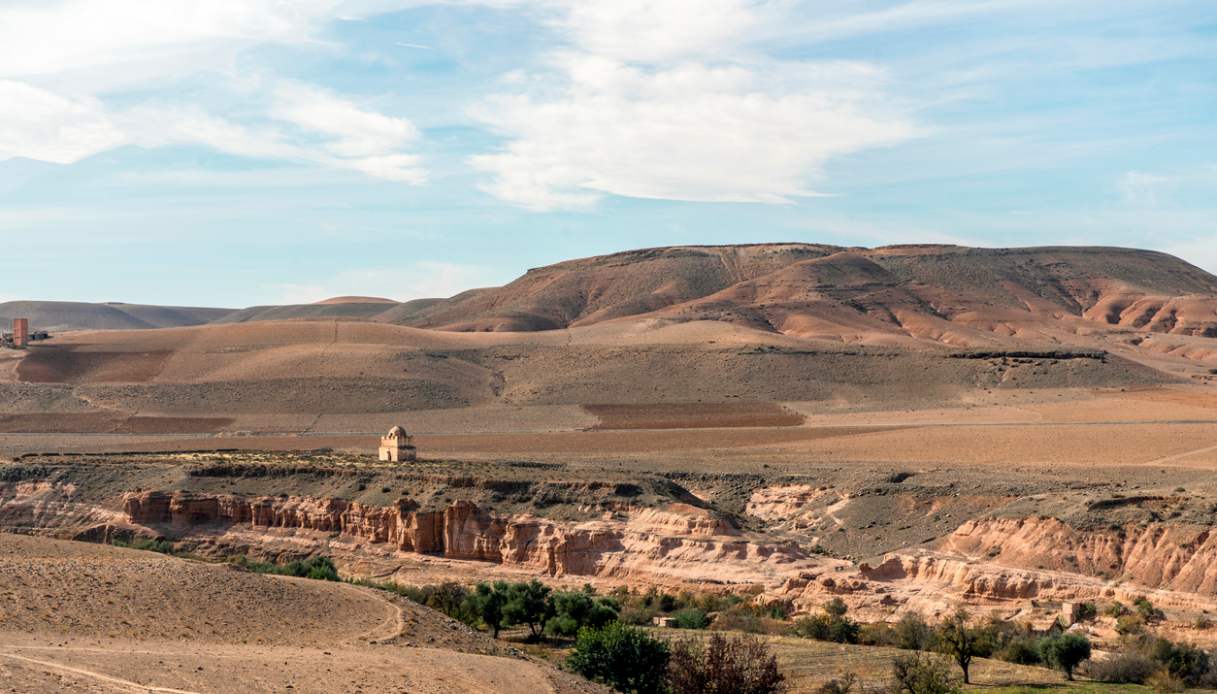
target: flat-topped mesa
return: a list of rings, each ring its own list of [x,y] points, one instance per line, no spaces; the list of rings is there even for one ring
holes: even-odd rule
[[[401,462],[417,460],[417,450],[412,441],[411,437],[402,426],[393,426],[385,436],[380,439],[379,454],[379,461]]]

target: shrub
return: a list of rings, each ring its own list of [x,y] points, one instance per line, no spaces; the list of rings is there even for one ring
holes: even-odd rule
[[[653,608],[647,608],[639,606],[628,606],[623,608],[620,614],[619,621],[626,624],[641,626],[652,624],[652,619],[658,614]]]
[[[680,607],[676,597],[666,593],[659,596],[658,603],[659,608],[662,612],[671,613]]]
[[[1146,623],[1153,623],[1161,621],[1165,619],[1165,615],[1162,610],[1156,608],[1148,598],[1143,596],[1137,598],[1134,602],[1134,606],[1137,612]]]
[[[1211,666],[1209,655],[1199,648],[1189,644],[1173,643],[1166,639],[1156,639],[1151,645],[1151,656],[1165,667],[1171,676],[1180,680],[1190,686],[1196,686],[1209,673]]]
[[[1024,637],[1011,640],[1006,646],[995,654],[998,658],[1007,662],[1025,665],[1039,665],[1042,661],[1041,654],[1036,640]]]
[[[896,630],[892,624],[880,622],[867,623],[862,624],[859,632],[858,643],[863,645],[874,646],[897,647],[897,641]]]
[[[669,664],[667,681],[672,694],[771,694],[782,690],[784,678],[778,670],[776,659],[767,644],[754,637],[740,637],[730,638],[716,632],[704,643],[694,639],[683,640],[673,646]]]
[[[1123,635],[1134,635],[1143,633],[1145,628],[1145,621],[1139,614],[1131,613],[1119,616],[1116,621],[1115,629],[1118,634]]]
[[[714,629],[719,630],[738,631],[757,634],[765,633],[766,628],[761,616],[751,606],[741,605],[719,613],[714,622]]]
[[[675,627],[683,629],[704,629],[709,626],[710,620],[704,611],[695,607],[688,607],[674,613]]]
[[[797,621],[794,628],[796,634],[805,638],[842,643],[858,643],[861,628],[859,624],[846,617],[848,607],[839,598],[835,598],[825,605],[823,614],[805,617]]]
[[[139,550],[150,551],[170,555],[175,554],[175,547],[173,543],[164,539],[135,538],[129,542],[125,542],[117,539],[112,542],[115,546],[124,547]]]
[[[1064,634],[1043,639],[1039,643],[1040,656],[1043,661],[1063,671],[1068,681],[1073,681],[1074,668],[1091,657],[1091,645],[1089,640],[1083,636],[1076,634]]]
[[[656,694],[664,691],[669,659],[669,649],[666,643],[649,636],[639,629],[613,622],[600,629],[584,628],[579,631],[574,649],[567,659],[568,666],[574,671],[589,679],[609,686],[619,691],[640,694]]]
[[[928,650],[932,647],[934,639],[933,631],[919,614],[910,612],[902,616],[895,626],[895,645],[900,648],[911,650]]]
[[[1163,670],[1159,670],[1152,674],[1145,682],[1153,691],[1162,693],[1179,692],[1183,692],[1186,688],[1186,684],[1180,680],[1174,677],[1168,672]]]
[[[942,658],[920,653],[915,653],[910,655],[897,657],[892,664],[893,683],[891,689],[896,694],[957,694],[962,691],[950,676],[948,661]]]
[[[858,677],[853,673],[849,673],[840,678],[835,678],[823,684],[816,690],[816,694],[851,694],[858,683]]]
[[[1156,662],[1144,654],[1135,652],[1125,652],[1116,654],[1106,659],[1098,661],[1090,661],[1086,666],[1086,672],[1087,676],[1099,682],[1127,684],[1143,684],[1158,670],[1159,666]]]
[[[1090,622],[1096,620],[1098,613],[1096,603],[1087,601],[1078,605],[1076,616],[1078,621]]]
[[[840,597],[836,597],[824,605],[823,610],[826,615],[833,618],[842,618],[848,613],[848,606]]]

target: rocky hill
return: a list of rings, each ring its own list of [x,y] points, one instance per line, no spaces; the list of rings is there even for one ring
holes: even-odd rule
[[[366,321],[457,332],[537,332],[592,325],[627,318],[652,317],[670,321],[718,321],[791,336],[888,345],[924,340],[969,347],[1023,343],[1059,343],[1064,335],[1114,330],[1217,338],[1217,277],[1170,255],[1142,250],[1094,247],[986,249],[931,245],[849,248],[816,244],[783,243],[728,246],[687,246],[646,249],[569,261],[531,270],[506,286],[471,290],[449,298],[422,299],[401,303],[379,298],[339,297],[314,304],[252,307],[240,310],[49,302],[0,303],[0,318],[27,315],[35,326],[53,329],[134,329],[222,323],[294,320]]]

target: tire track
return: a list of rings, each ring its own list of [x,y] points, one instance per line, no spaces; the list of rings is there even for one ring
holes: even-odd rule
[[[6,652],[0,652],[0,657],[35,665],[44,668],[68,673],[92,679],[103,683],[110,684],[140,692],[160,692],[168,694],[200,694],[191,690],[185,690],[144,684],[108,675],[87,669],[70,666],[50,661],[46,661]]]

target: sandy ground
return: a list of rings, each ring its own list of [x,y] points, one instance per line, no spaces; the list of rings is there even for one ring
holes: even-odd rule
[[[570,461],[589,460],[653,461],[683,466],[693,461],[710,470],[737,464],[776,464],[796,468],[803,464],[1037,466],[1155,465],[1177,467],[1202,467],[1217,464],[1217,389],[1207,386],[1167,386],[1141,389],[1052,390],[991,394],[948,407],[827,411],[823,404],[792,402],[782,408],[758,403],[753,414],[745,407],[724,408],[703,418],[708,427],[667,428],[696,418],[700,409],[690,406],[682,416],[679,406],[615,408],[598,416],[567,406],[468,408],[429,411],[416,420],[407,412],[370,419],[383,426],[396,421],[417,432],[416,421],[424,426],[416,441],[424,456],[480,458],[524,457]],[[325,448],[372,453],[377,441],[374,431],[350,433],[362,420],[354,416],[321,421],[305,434],[150,435],[146,434],[0,434],[0,454],[31,452],[106,452],[237,449],[306,450]],[[806,418],[800,426],[717,426],[723,418],[780,417],[782,412],[796,412]]]
[[[371,590],[345,584],[257,575],[223,566],[106,546],[0,534],[0,686],[7,691],[127,691],[194,692],[250,691],[353,692],[553,692],[589,690],[586,685],[542,665],[508,656],[498,645],[430,611]]]

